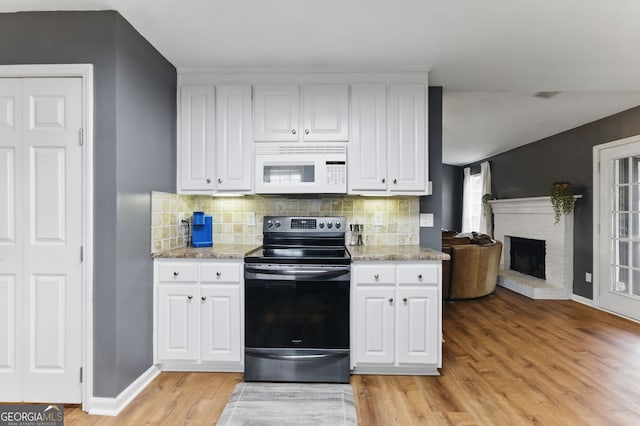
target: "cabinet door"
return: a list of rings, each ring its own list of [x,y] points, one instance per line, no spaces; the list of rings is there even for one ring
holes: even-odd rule
[[[229,85],[227,86],[217,86],[216,103],[216,146],[215,150],[216,190],[221,191],[250,191],[252,187],[252,164],[253,144],[251,132],[251,85]]]
[[[356,319],[355,317],[356,337],[355,363],[393,363],[394,359],[394,307],[395,303],[394,296],[394,287],[381,287],[375,288],[371,287],[358,287],[356,291]]]
[[[202,285],[201,290],[201,346],[201,360],[206,361],[242,361],[242,344],[243,338],[242,329],[240,284],[236,285]]]
[[[180,114],[180,133],[178,153],[178,174],[179,178],[178,191],[214,191],[215,130],[215,89],[211,87],[181,87]]]
[[[161,285],[158,289],[158,333],[157,337],[158,347],[158,360],[197,360],[198,326],[198,290],[197,285]]]
[[[427,172],[428,166],[427,155],[426,122],[426,91],[424,85],[392,85],[389,90],[388,155],[389,187],[390,191],[427,191]]]
[[[397,363],[437,363],[439,358],[439,341],[440,337],[439,322],[439,310],[438,289],[434,287],[417,287],[413,288],[398,288],[397,293],[398,298],[397,309]]]
[[[304,132],[302,136],[305,141],[348,141],[349,132],[348,119],[348,85],[309,85],[304,87],[303,97],[304,101],[303,106],[303,120]]]
[[[299,89],[297,85],[258,85],[254,87],[254,135],[255,141],[299,141]]]
[[[349,155],[349,191],[385,191],[387,187],[387,162],[386,89],[385,85],[352,85],[351,90],[351,138],[348,145]]]

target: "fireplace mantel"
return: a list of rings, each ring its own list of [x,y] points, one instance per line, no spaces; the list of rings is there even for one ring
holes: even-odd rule
[[[569,299],[572,293],[573,281],[573,213],[562,215],[556,224],[550,196],[535,197],[489,200],[494,216],[494,238],[503,242],[503,249],[498,284],[530,297],[540,299]],[[518,273],[509,269],[510,261],[510,237],[518,237],[542,240],[546,241],[546,252],[545,261],[546,279],[543,280]],[[576,200],[583,195],[575,195]]]

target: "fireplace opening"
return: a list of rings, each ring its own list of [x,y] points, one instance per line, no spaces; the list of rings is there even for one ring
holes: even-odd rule
[[[544,240],[540,240],[516,237],[510,237],[510,269],[531,276],[542,279],[546,279],[545,272],[545,265],[546,245]]]

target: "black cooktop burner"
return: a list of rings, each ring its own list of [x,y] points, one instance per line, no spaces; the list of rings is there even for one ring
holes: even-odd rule
[[[261,247],[245,255],[245,263],[281,263],[304,264],[350,264],[350,252],[344,247]]]

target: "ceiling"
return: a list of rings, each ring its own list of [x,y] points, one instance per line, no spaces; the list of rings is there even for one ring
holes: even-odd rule
[[[514,1],[509,0],[205,0],[0,0],[0,12],[35,10],[117,10],[177,68],[261,67],[402,66],[407,65],[430,66],[430,84],[444,86],[444,123],[443,162],[450,164],[466,164],[575,127],[640,104],[640,1],[561,0]],[[532,97],[538,91],[561,91],[557,96],[547,99]]]

